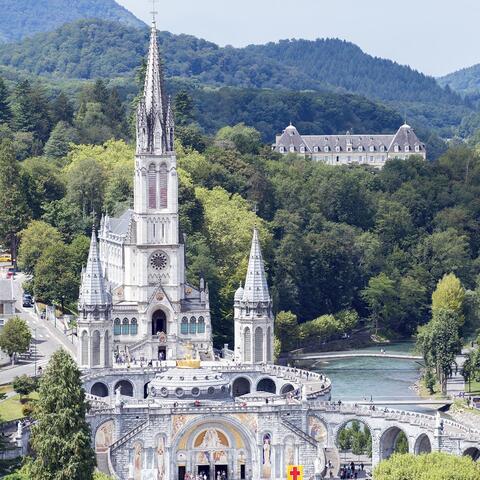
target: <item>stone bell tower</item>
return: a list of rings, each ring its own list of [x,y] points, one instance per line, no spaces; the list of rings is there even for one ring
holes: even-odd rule
[[[255,227],[253,234],[249,263],[244,287],[240,287],[235,294],[234,310],[235,348],[235,358],[239,361],[246,364],[273,363],[274,333],[274,319],[272,311],[272,302],[269,292],[258,232]]]

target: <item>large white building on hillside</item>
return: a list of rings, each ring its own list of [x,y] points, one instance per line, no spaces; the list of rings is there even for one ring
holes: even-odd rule
[[[396,133],[379,135],[369,134],[352,134],[348,132],[343,135],[334,134],[330,135],[301,135],[295,126],[290,124],[282,133],[276,137],[276,142],[272,147],[274,151],[285,155],[291,153],[304,156],[329,165],[348,165],[352,164],[369,165],[375,168],[383,168],[387,160],[395,158],[406,159],[415,155],[426,159],[426,149],[424,144],[420,141],[411,127],[405,123],[400,127]]]

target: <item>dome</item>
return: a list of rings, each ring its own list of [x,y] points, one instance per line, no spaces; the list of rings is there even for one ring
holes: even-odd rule
[[[242,301],[244,293],[244,290],[242,286],[241,286],[236,290],[235,294],[234,299],[236,301]]]
[[[188,399],[228,397],[230,395],[229,388],[229,380],[223,377],[222,372],[213,371],[206,368],[173,368],[156,375],[149,385],[149,398],[169,399],[174,400]]]
[[[297,130],[295,126],[290,123],[290,124],[285,130],[285,132],[291,134],[295,134],[295,133]]]
[[[406,123],[400,127],[406,129],[411,129],[411,126]]]

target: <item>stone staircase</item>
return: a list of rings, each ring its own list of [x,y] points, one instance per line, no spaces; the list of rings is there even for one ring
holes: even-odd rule
[[[317,448],[318,443],[316,439],[305,432],[289,420],[286,419],[284,415],[283,417],[282,415],[281,420],[284,426],[315,448]]]
[[[145,421],[141,423],[128,432],[110,446],[110,451],[113,452],[124,444],[129,440],[145,429],[148,425],[149,424],[149,420],[145,420]]]
[[[110,476],[113,474],[110,470],[108,458],[109,454],[109,451],[107,450],[108,451],[96,452],[96,456],[97,468],[100,472],[106,474],[104,475]]]
[[[327,448],[323,451],[325,451],[325,462],[326,466],[323,475],[326,478],[328,478],[328,470],[327,466],[329,461],[330,461],[333,467],[332,471],[335,477],[339,475],[340,465],[341,460],[337,448]]]

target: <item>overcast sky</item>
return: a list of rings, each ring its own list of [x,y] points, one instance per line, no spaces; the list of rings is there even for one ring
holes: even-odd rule
[[[369,54],[391,59],[432,75],[442,75],[458,69],[480,63],[480,0],[168,0],[157,0],[158,24],[160,29],[176,33],[188,33],[224,45],[242,46],[253,43],[262,43],[287,38],[308,38],[337,37],[354,42]],[[150,23],[153,0],[116,0],[142,19]]]

